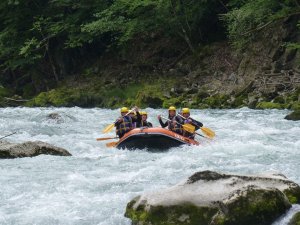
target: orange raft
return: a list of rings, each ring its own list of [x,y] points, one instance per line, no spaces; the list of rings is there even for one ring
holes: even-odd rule
[[[127,133],[117,142],[116,147],[120,149],[126,148],[129,149],[143,149],[147,148],[149,150],[161,150],[179,146],[184,144],[193,145],[199,145],[199,142],[188,138],[166,129],[158,127],[154,128],[143,127],[141,128],[136,128]]]

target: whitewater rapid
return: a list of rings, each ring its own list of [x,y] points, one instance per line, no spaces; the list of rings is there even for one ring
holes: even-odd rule
[[[114,136],[114,133],[108,134],[101,134],[101,130],[106,126],[112,123],[119,114],[118,110],[75,108],[0,108],[0,137],[16,131],[15,135],[6,138],[7,141],[15,142],[32,141],[38,140],[47,142],[66,149],[74,156],[62,157],[42,155],[38,157],[0,160],[0,224],[13,224],[24,225],[35,224],[44,225],[48,224],[81,225],[95,224],[102,225],[129,225],[130,221],[123,216],[125,211],[126,205],[132,198],[144,192],[171,186],[185,179],[197,171],[206,170],[242,174],[253,174],[269,171],[282,173],[300,185],[300,122],[287,121],[282,118],[290,112],[286,110],[252,110],[245,108],[234,110],[192,110],[192,116],[202,122],[208,127],[215,131],[217,135],[214,141],[208,141],[200,137],[196,138],[202,142],[201,146],[182,146],[163,153],[153,153],[145,151],[131,151],[105,147],[105,142],[96,142],[97,137]],[[274,225],[286,225],[289,219],[296,211],[300,211],[299,205],[295,205],[288,213],[277,221]],[[165,110],[147,109],[149,121],[158,126],[157,114],[166,114]],[[62,117],[58,121],[47,119],[49,113],[57,113]]]

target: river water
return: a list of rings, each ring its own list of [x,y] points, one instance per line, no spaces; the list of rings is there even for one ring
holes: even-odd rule
[[[101,134],[101,130],[107,125],[112,123],[119,114],[117,110],[98,109],[84,109],[76,108],[8,108],[0,109],[0,137],[17,130],[17,134],[5,139],[12,142],[19,142],[41,140],[65,148],[71,152],[73,157],[63,157],[42,155],[38,157],[0,160],[0,224],[34,224],[45,225],[49,224],[80,225],[88,224],[115,225],[129,225],[130,221],[123,216],[125,211],[126,205],[132,198],[142,193],[168,187],[186,179],[195,172],[205,170],[242,174],[254,174],[269,171],[280,172],[300,185],[300,122],[293,122],[282,119],[290,112],[286,110],[252,110],[245,108],[234,110],[192,110],[192,116],[204,123],[208,127],[215,131],[217,135],[214,141],[208,141],[200,137],[196,138],[202,142],[201,146],[193,147],[185,146],[171,149],[167,152],[161,153],[153,153],[145,151],[131,151],[105,147],[105,142],[96,142],[97,137],[115,136],[112,134]],[[285,225],[295,211],[300,211],[299,205],[295,205],[288,213],[274,224],[279,225]],[[148,109],[149,119],[154,125],[158,125],[156,118],[157,114],[166,114],[166,110],[158,110]],[[49,113],[59,113],[62,117],[58,121],[46,119]]]

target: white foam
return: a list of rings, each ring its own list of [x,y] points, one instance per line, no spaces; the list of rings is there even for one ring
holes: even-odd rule
[[[106,135],[101,133],[102,129],[113,122],[119,115],[118,110],[95,109],[82,109],[76,107],[72,108],[10,108],[0,109],[0,137],[15,131],[19,132],[5,140],[19,142],[31,140],[41,140],[67,149],[72,153],[73,157],[40,156],[33,158],[26,158],[0,161],[0,183],[1,187],[0,198],[0,224],[78,224],[129,225],[130,221],[123,216],[126,205],[131,199],[139,194],[171,186],[185,179],[197,171],[206,170],[243,174],[256,174],[267,170],[277,171],[285,175],[290,179],[300,184],[300,139],[300,123],[283,120],[288,111],[272,110],[251,110],[246,108],[235,110],[192,110],[192,115],[217,133],[217,137],[213,142],[197,137],[203,144],[199,146],[174,148],[164,153],[151,153],[144,151],[122,151],[112,148],[105,148],[105,142],[95,141],[97,137],[114,136],[114,132]],[[155,125],[159,125],[156,118],[158,114],[166,114],[166,110],[147,109],[150,121]],[[47,115],[54,112],[59,113],[65,122],[59,123],[46,119]]]

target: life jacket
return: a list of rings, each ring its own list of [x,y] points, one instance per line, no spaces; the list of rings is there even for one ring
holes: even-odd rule
[[[193,133],[191,133],[183,129],[183,136],[193,139],[195,138],[195,134]],[[192,124],[190,123],[194,121],[189,118],[185,118],[187,119],[184,119],[183,124]]]
[[[175,125],[173,124],[173,120],[175,120],[177,122],[178,122],[176,119],[176,116],[172,117],[169,116],[169,119],[172,121],[168,121],[168,129],[176,133],[181,134],[183,133],[183,130],[181,125],[177,123]]]
[[[126,133],[133,129],[132,118],[129,116],[124,116],[123,118],[123,122],[117,126],[116,127],[116,134],[120,137],[121,137]]]
[[[140,124],[140,127],[152,127],[152,124],[146,121],[144,121],[142,120]]]

